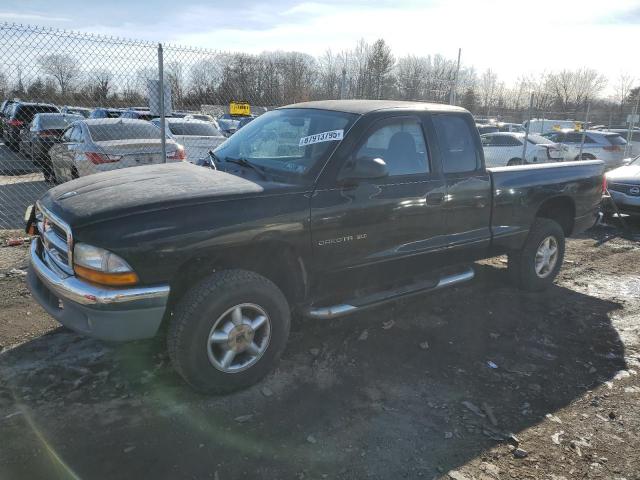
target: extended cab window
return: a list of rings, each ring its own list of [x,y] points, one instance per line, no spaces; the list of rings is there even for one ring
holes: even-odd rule
[[[394,176],[429,173],[428,155],[421,126],[417,120],[407,118],[388,121],[379,126],[372,131],[358,150],[355,157],[356,161],[361,158],[381,158],[386,164],[390,176]]]
[[[471,172],[477,169],[479,163],[476,148],[473,140],[476,133],[471,130],[468,123],[463,117],[456,115],[439,114],[433,116],[433,121],[440,151],[442,156],[443,169],[445,173],[452,173]]]

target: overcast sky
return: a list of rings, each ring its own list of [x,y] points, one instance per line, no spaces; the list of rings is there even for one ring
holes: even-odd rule
[[[390,44],[396,56],[440,54],[453,58],[461,46],[463,64],[475,66],[479,72],[490,67],[509,83],[522,74],[586,66],[597,69],[610,78],[609,92],[620,72],[628,72],[640,80],[640,63],[637,50],[640,37],[640,0],[531,0],[524,2],[509,0],[367,0],[325,0],[321,2],[286,0],[231,0],[211,2],[192,0],[160,0],[146,2],[141,0],[110,0],[101,3],[84,0],[1,0],[0,21],[43,25],[102,34],[234,51],[258,53],[265,50],[296,50],[320,56],[328,47],[335,51],[352,48],[361,37],[370,42],[382,37]]]

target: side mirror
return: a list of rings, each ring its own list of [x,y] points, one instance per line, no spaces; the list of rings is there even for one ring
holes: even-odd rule
[[[352,168],[349,169],[342,174],[340,179],[344,182],[355,181],[365,179],[374,179],[386,177],[389,173],[386,163],[382,158],[373,158],[363,157],[355,160]]]

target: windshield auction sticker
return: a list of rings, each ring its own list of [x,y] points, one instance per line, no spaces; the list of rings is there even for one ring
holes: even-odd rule
[[[324,132],[309,136],[301,138],[299,142],[300,147],[322,142],[337,141],[342,140],[344,131],[341,128],[340,130],[336,130]]]

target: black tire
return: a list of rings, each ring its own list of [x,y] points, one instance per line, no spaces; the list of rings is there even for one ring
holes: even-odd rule
[[[252,272],[241,270],[225,270],[213,274],[190,289],[178,303],[174,310],[167,332],[168,353],[175,369],[192,388],[203,393],[226,393],[247,387],[259,381],[273,369],[286,345],[290,328],[290,307],[285,297],[275,284],[262,276]],[[235,306],[242,304],[255,304],[265,311],[270,321],[270,337],[264,351],[254,364],[243,370],[234,373],[230,373],[220,370],[209,360],[208,341],[212,328],[223,314]]]
[[[596,157],[594,155],[587,153],[583,153],[582,156],[578,155],[576,155],[575,160],[577,161],[582,159],[583,160],[594,160]]]
[[[507,162],[507,166],[511,166],[522,165],[522,160],[519,158],[512,158]]]
[[[549,287],[553,282],[562,266],[565,249],[565,236],[562,227],[556,222],[550,219],[542,218],[537,218],[534,222],[522,249],[508,254],[508,269],[511,279],[519,288],[529,291],[540,291]],[[535,265],[538,248],[547,237],[555,239],[557,250],[557,256],[554,266],[542,278],[536,271]]]

